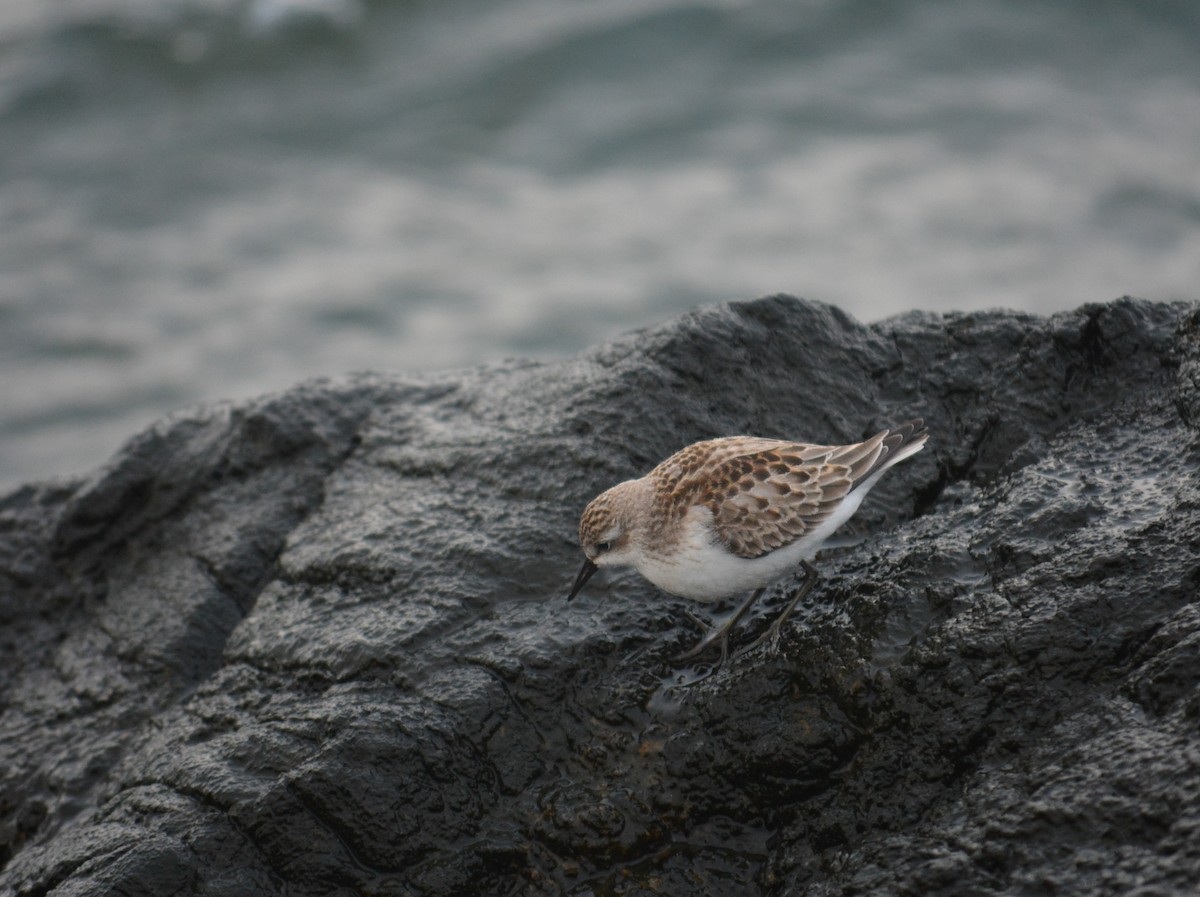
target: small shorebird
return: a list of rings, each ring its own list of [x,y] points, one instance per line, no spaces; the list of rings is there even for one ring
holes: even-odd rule
[[[769,638],[772,652],[777,649],[781,629],[790,612],[814,586],[819,575],[810,562],[825,540],[856,511],[867,493],[889,468],[922,449],[929,436],[921,419],[915,419],[851,445],[826,446],[736,435],[699,442],[678,451],[643,477],[615,485],[591,501],[582,515],[578,533],[586,558],[567,599],[573,599],[600,566],[631,566],[665,592],[710,604],[749,590],[754,591],[720,628],[709,628],[703,640],[679,659],[695,658],[719,641],[722,664],[727,658],[729,632],[770,584],[798,565],[806,572],[802,587],[754,646]]]

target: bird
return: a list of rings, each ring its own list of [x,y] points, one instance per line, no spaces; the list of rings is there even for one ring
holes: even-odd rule
[[[617,484],[594,498],[581,513],[578,539],[586,557],[566,600],[573,600],[600,567],[632,567],[662,591],[710,605],[745,592],[751,593],[720,627],[712,627],[688,612],[708,632],[680,661],[701,656],[718,643],[721,666],[727,661],[730,632],[771,583],[798,567],[805,573],[802,586],[763,634],[746,651],[768,640],[771,653],[777,651],[782,628],[792,610],[812,589],[820,576],[811,561],[824,542],[858,510],[862,500],[888,469],[921,450],[929,437],[922,419],[917,418],[881,431],[861,442],[843,445],[823,445],[749,436],[729,436],[697,442],[678,451],[642,477]]]

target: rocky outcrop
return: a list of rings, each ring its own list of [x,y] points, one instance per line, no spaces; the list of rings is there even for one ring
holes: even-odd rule
[[[0,500],[0,894],[772,895],[1190,894],[1200,871],[1200,309],[1127,300],[1045,318],[1006,313],[904,316],[865,326],[826,306],[777,297],[702,311],[557,364],[519,363],[412,379],[375,375],[310,383],[273,397],[182,414],[137,437],[90,480],[30,485]],[[563,602],[579,560],[574,527],[586,499],[698,438],[742,432],[840,442],[918,414],[929,423],[931,445],[874,489],[847,535],[818,561],[824,579],[790,622],[778,655],[755,648],[716,673],[672,661],[694,638],[683,600],[663,595],[632,573],[598,576],[579,600]]]

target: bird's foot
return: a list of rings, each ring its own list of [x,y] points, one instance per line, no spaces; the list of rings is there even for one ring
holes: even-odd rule
[[[770,657],[778,654],[780,640],[782,631],[781,620],[777,619],[757,638],[738,654],[745,654],[764,644],[766,645],[766,652]]]
[[[706,654],[715,644],[719,644],[721,655],[718,667],[724,664],[728,657],[728,640],[729,632],[726,626],[720,627],[709,627],[705,636],[691,649],[677,656],[676,661],[686,661],[693,660]]]
[[[707,633],[697,645],[677,658],[678,661],[691,660],[704,654],[713,645],[719,643],[721,654],[717,669],[725,664],[729,657],[728,635],[752,605],[762,594],[765,589],[759,588],[743,602],[721,626],[714,628],[687,610],[687,615]]]
[[[767,647],[767,653],[772,656],[778,653],[780,640],[784,624],[793,610],[811,591],[819,579],[819,575],[816,569],[807,561],[802,561],[802,567],[806,575],[801,587],[791,599],[784,609],[763,634],[753,641],[742,653],[752,650],[765,643]]]

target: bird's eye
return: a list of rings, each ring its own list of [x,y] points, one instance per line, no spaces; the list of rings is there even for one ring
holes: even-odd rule
[[[602,553],[607,552],[611,549],[611,542],[602,542],[597,544],[597,550]]]

